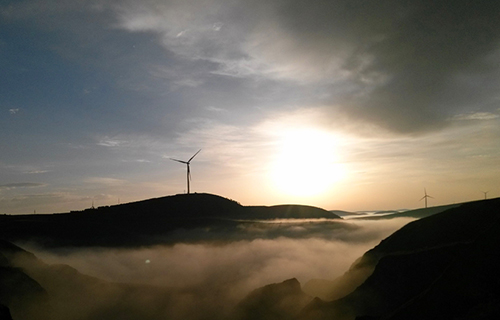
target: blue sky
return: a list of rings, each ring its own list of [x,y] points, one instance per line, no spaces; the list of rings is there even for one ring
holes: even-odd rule
[[[499,9],[490,1],[457,1],[452,4],[442,1],[307,1],[169,1],[51,1],[3,1],[0,8],[0,213],[60,212],[97,206],[186,192],[185,167],[168,158],[189,159],[199,148],[203,149],[192,162],[192,191],[214,193],[249,204],[305,203],[332,209],[358,210],[420,207],[424,187],[433,198],[429,204],[442,204],[479,199],[489,190],[488,197],[498,196],[500,145]]]

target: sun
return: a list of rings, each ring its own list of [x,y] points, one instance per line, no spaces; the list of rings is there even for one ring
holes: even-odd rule
[[[278,140],[277,145],[276,156],[271,165],[269,174],[273,184],[277,191],[287,195],[305,197],[315,196],[327,192],[345,176],[345,168],[339,161],[339,148],[338,137],[330,133],[313,129],[296,129],[283,133]]]

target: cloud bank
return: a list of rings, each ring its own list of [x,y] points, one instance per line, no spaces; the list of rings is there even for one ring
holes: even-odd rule
[[[281,282],[290,278],[297,278],[302,284],[313,278],[333,279],[343,274],[355,260],[385,237],[411,220],[407,219],[396,219],[388,221],[368,221],[340,222],[340,226],[334,229],[326,223],[293,224],[281,227],[294,229],[297,234],[306,233],[310,237],[294,236],[289,232],[282,232],[288,236],[269,239],[260,237],[262,230],[252,229],[254,240],[231,240],[239,238],[236,234],[226,236],[226,241],[215,243],[196,243],[192,244],[180,243],[170,246],[160,246],[138,249],[78,249],[68,248],[49,252],[27,245],[40,259],[50,264],[67,264],[85,274],[112,282],[129,283],[169,289],[173,296],[156,296],[152,289],[148,301],[161,301],[165,299],[174,302],[166,305],[164,312],[174,319],[201,319],[209,315],[218,315],[229,314],[234,306],[253,289],[272,283]],[[114,306],[113,292],[101,292],[95,294],[102,297],[101,305]],[[93,291],[92,282],[88,281],[88,288],[84,284],[84,290]],[[137,297],[133,303],[139,305],[141,300]],[[50,285],[52,280],[46,279]]]

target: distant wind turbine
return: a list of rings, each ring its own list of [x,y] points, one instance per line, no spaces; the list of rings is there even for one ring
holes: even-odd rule
[[[427,198],[434,198],[426,193],[426,189],[424,187],[424,195],[420,200],[420,201],[424,199],[425,199],[425,208],[429,207],[427,205]]]
[[[170,158],[171,160],[182,163],[187,165],[187,194],[191,193],[190,192],[190,182],[191,178],[190,169],[190,163],[193,159],[201,150],[202,149],[200,149],[187,161],[180,160],[172,158]]]
[[[483,190],[482,193],[484,193],[484,199],[486,200],[487,199],[487,195],[489,191],[484,192]]]

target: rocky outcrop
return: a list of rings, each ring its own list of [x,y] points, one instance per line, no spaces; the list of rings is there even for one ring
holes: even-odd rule
[[[243,300],[237,306],[232,318],[239,320],[276,320],[293,319],[305,305],[313,299],[304,293],[301,289],[300,283],[295,279],[290,279],[281,283],[271,284],[260,288],[253,291]]]

